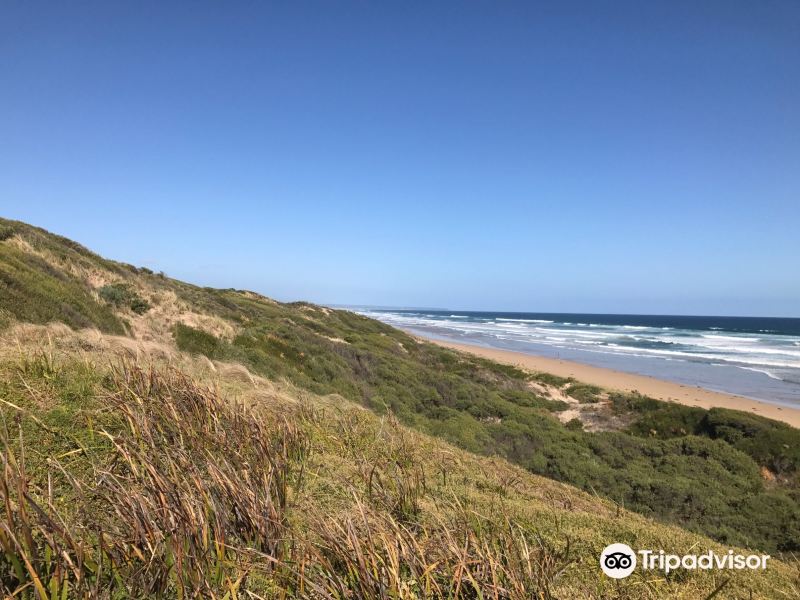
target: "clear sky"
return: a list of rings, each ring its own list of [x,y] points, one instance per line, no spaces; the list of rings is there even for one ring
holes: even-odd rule
[[[28,221],[77,240],[105,256],[153,268],[198,284],[252,289],[283,300],[501,310],[800,316],[800,5],[799,1],[641,2],[50,2],[7,0],[0,3],[0,215]]]

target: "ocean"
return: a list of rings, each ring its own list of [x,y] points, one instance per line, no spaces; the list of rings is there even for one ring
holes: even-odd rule
[[[444,310],[374,309],[357,308],[357,312],[426,337],[562,359],[649,376],[793,407],[800,407],[800,318],[717,317],[703,316],[628,315],[485,312],[465,312]]]

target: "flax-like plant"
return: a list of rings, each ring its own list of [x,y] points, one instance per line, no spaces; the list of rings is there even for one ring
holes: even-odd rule
[[[69,517],[62,517],[65,508],[55,506],[47,488],[35,486],[25,470],[24,447],[3,437],[0,482],[0,545],[4,554],[0,563],[0,585],[4,594],[48,600],[82,597],[234,597],[247,587],[249,579],[264,580],[280,562],[287,548],[286,515],[289,480],[294,477],[294,466],[307,450],[307,442],[299,429],[286,421],[270,422],[244,406],[220,397],[214,390],[199,386],[176,370],[159,371],[124,362],[112,372],[103,408],[120,416],[121,426],[113,430],[99,430],[96,435],[107,440],[103,453],[85,457],[91,471],[79,479],[55,459],[49,460],[54,475],[70,484],[75,505],[68,507]]]

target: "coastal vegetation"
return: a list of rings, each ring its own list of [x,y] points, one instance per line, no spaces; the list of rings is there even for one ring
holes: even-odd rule
[[[123,322],[110,308],[99,303],[94,299],[90,288],[77,277],[65,272],[53,264],[60,256],[62,261],[68,260],[78,267],[85,261],[94,264],[94,259],[86,256],[78,245],[50,237],[45,233],[28,226],[24,227],[28,235],[23,238],[11,233],[23,225],[13,225],[2,223],[4,239],[0,244],[0,307],[6,315],[25,322],[42,323],[61,321],[73,327],[96,327],[103,332],[121,334],[125,332]],[[106,269],[106,263],[99,263]]]
[[[118,308],[128,308],[135,313],[140,315],[146,312],[150,309],[150,305],[133,290],[130,285],[123,283],[115,283],[102,286],[98,291],[98,295],[108,303]]]
[[[27,352],[6,360],[0,398],[4,399],[6,506],[15,506],[4,531],[30,532],[18,539],[2,538],[8,562],[3,580],[36,583],[21,555],[36,558],[30,565],[60,592],[64,583],[112,588],[116,577],[134,587],[151,577],[159,589],[231,589],[247,580],[294,590],[325,589],[334,598],[400,584],[401,576],[388,565],[408,564],[402,584],[449,592],[492,595],[486,582],[502,580],[508,589],[534,589],[547,598],[562,571],[575,568],[556,524],[542,537],[541,513],[513,512],[519,521],[481,520],[511,496],[521,505],[532,501],[514,491],[518,480],[568,495],[572,504],[595,503],[604,514],[632,511],[664,524],[715,540],[791,558],[800,548],[800,430],[735,410],[689,408],[632,394],[614,394],[568,379],[533,373],[440,347],[358,314],[302,303],[279,303],[249,291],[201,288],[143,269],[103,259],[75,243],[22,223],[0,220],[0,230],[9,233],[0,244],[0,327],[18,337],[17,325],[62,322],[76,331],[86,327],[154,346],[160,355],[179,351],[191,367],[189,374],[80,358],[81,345],[63,357]],[[195,381],[200,364],[219,373],[230,364],[242,365],[249,381],[258,378],[291,388],[292,401],[282,399],[279,410],[233,407]],[[163,497],[178,503],[169,509],[182,529],[148,549],[150,568],[135,559],[150,538],[141,532],[165,526],[144,509]],[[323,503],[321,499],[356,510],[333,526],[304,521],[291,502]],[[582,406],[607,406],[617,425],[601,428],[583,427],[580,419],[559,419],[573,401]],[[142,528],[131,530],[114,511],[123,489],[133,489]],[[460,466],[507,460],[525,470],[504,467],[495,475],[476,476],[469,492],[462,488],[475,473]],[[383,455],[372,439],[388,422],[399,437],[392,442],[406,455]],[[265,496],[248,496],[237,478],[242,471],[264,483]],[[464,506],[462,496],[481,495],[481,510]],[[556,522],[570,512],[566,505],[546,518]],[[350,470],[342,483],[334,467],[345,462]],[[602,526],[606,532],[626,531],[619,521]],[[435,510],[430,506],[432,486],[437,488]],[[474,571],[481,560],[494,571]],[[305,539],[305,531],[316,531],[322,538]],[[446,444],[487,458],[472,458]],[[368,562],[348,563],[361,552]],[[100,514],[103,518],[93,530],[89,521]],[[190,490],[204,505],[187,500]],[[273,514],[265,524],[255,514]],[[231,509],[241,521],[227,522]],[[319,480],[320,469],[334,471]]]
[[[475,453],[501,456],[531,471],[602,495],[625,507],[660,520],[675,523],[727,543],[748,546],[775,553],[800,551],[800,514],[797,453],[800,446],[800,431],[789,426],[735,411],[693,409],[633,395],[613,395],[612,406],[631,425],[620,431],[590,432],[564,426],[554,415],[565,408],[564,402],[545,397],[528,386],[531,380],[565,385],[565,391],[581,403],[598,401],[599,389],[552,377],[534,377],[514,367],[500,365],[419,341],[402,332],[354,314],[305,307],[302,316],[275,318],[247,326],[229,343],[181,325],[175,333],[179,348],[246,365],[254,372],[270,378],[286,378],[294,384],[320,394],[337,393],[381,414],[391,412],[403,423]]]
[[[528,472],[496,457],[479,457],[403,426],[391,413],[380,416],[338,396],[317,396],[287,383],[278,384],[177,352],[149,358],[145,365],[127,357],[125,339],[87,335],[56,328],[33,327],[16,333],[21,346],[0,352],[0,467],[0,588],[4,595],[31,599],[160,597],[255,598],[501,598],[505,599],[718,597],[723,589],[731,597],[790,597],[797,593],[796,566],[774,559],[769,572],[745,571],[721,578],[710,572],[678,570],[663,578],[637,572],[622,582],[599,576],[596,556],[611,539],[644,548],[668,547],[677,552],[728,550],[707,538],[636,515],[609,501]]]

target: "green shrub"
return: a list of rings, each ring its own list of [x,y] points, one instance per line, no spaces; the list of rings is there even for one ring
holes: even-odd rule
[[[797,475],[800,470],[800,430],[785,424],[762,417],[728,409],[714,408],[708,410],[659,401],[637,395],[611,394],[612,402],[617,412],[626,413],[634,419],[627,431],[638,436],[653,436],[664,439],[693,435],[722,440],[751,457],[758,465],[766,467],[778,475]]]
[[[103,286],[98,291],[99,296],[108,303],[118,308],[127,307],[137,314],[142,315],[151,308],[148,302],[139,296],[128,283],[115,283]]]
[[[577,418],[573,418],[564,425],[568,430],[575,431],[583,431],[583,422]]]
[[[571,383],[566,390],[567,394],[581,403],[596,403],[600,400],[601,388],[593,385],[580,383]]]
[[[566,378],[543,372],[537,372],[530,377],[534,380],[544,384],[554,386],[559,388],[576,381],[572,378]]]
[[[98,291],[99,296],[105,301],[118,307],[121,307],[128,302],[131,294],[127,285],[121,284],[111,284],[101,287]]]
[[[781,423],[758,416],[722,408],[713,408],[705,414],[698,427],[699,432],[712,438],[723,440],[750,456],[758,464],[766,467],[775,473],[781,475],[797,474],[800,469],[800,430]]]
[[[174,335],[177,345],[180,350],[203,355],[213,359],[221,357],[222,353],[222,344],[220,340],[211,334],[201,330],[179,323],[175,327]]]
[[[704,409],[686,406],[675,403],[660,402],[644,397],[633,395],[611,394],[612,402],[618,412],[625,412],[635,417],[634,422],[629,426],[628,431],[636,435],[657,437],[662,439],[666,439],[693,434],[700,434],[700,424],[706,413]]]
[[[135,296],[130,302],[129,306],[132,311],[137,314],[141,315],[147,312],[151,307],[149,303],[143,299],[137,296]]]

